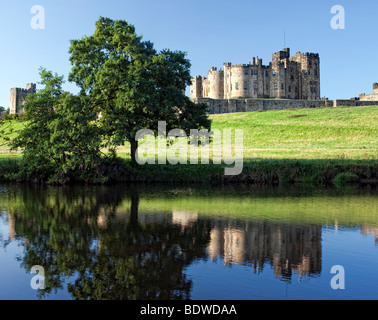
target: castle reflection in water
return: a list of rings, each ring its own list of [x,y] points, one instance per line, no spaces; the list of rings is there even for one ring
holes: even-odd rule
[[[266,264],[270,264],[276,277],[282,281],[290,280],[294,274],[301,276],[312,276],[320,274],[322,265],[322,245],[321,241],[322,229],[322,225],[297,225],[281,223],[248,221],[243,221],[231,219],[214,220],[212,229],[210,233],[210,239],[207,249],[208,254],[211,261],[216,261],[222,258],[225,265],[229,266],[236,265],[247,265],[252,267],[255,273],[260,273]],[[195,222],[198,218],[198,214],[194,213],[182,212],[173,211],[173,223],[179,224],[184,228],[189,226]],[[361,226],[361,233],[366,234],[370,233],[375,235],[377,245],[378,243],[378,227]],[[333,227],[337,228],[337,224]]]
[[[178,211],[172,211],[172,214],[164,213],[153,213],[139,212],[138,217],[140,224],[160,224],[176,226],[184,230],[194,228],[199,220],[205,219],[210,221],[211,229],[208,235],[207,245],[204,249],[207,256],[213,262],[222,260],[226,266],[239,265],[251,266],[254,273],[260,273],[267,265],[271,266],[276,277],[281,280],[288,281],[296,274],[300,277],[317,275],[321,273],[322,263],[322,225],[315,224],[309,225],[267,221],[268,220],[254,221],[226,218],[205,218],[194,212]],[[127,222],[128,213],[118,212],[109,220],[109,214],[100,208],[97,217],[97,224],[100,229],[107,229],[110,220],[114,223]],[[10,214],[8,218],[9,240],[16,240],[16,225],[15,216]],[[378,228],[373,226],[361,226],[361,234],[374,234],[378,245]],[[101,247],[101,235],[98,234],[98,246]],[[335,224],[335,228],[339,227]]]
[[[321,257],[322,253],[321,236],[322,225],[305,226],[280,223],[243,221],[231,219],[218,219],[213,221],[213,225],[210,235],[210,239],[207,249],[209,257],[212,261],[223,259],[225,265],[232,265],[239,264],[251,266],[256,273],[260,273],[268,262],[273,267],[275,276],[283,280],[290,279],[295,271],[300,276],[320,274],[321,270]],[[174,223],[179,224],[184,228],[188,227],[198,219],[197,213],[189,213],[173,211],[172,219]]]

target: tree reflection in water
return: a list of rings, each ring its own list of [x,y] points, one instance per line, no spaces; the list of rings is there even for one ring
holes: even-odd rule
[[[209,241],[210,221],[197,221],[188,228],[181,228],[172,224],[171,215],[158,213],[140,223],[138,210],[139,196],[137,191],[114,187],[72,189],[58,188],[41,189],[36,188],[23,188],[21,192],[9,193],[9,213],[15,220],[15,232],[24,245],[24,255],[20,259],[21,265],[28,271],[34,265],[42,265],[45,269],[45,277],[46,289],[39,292],[40,298],[63,287],[64,282],[70,277],[75,278],[74,282],[68,285],[68,290],[74,299],[140,299],[189,299],[192,283],[183,272],[192,261],[206,256],[206,245]],[[117,210],[117,206],[126,199],[130,198],[130,209],[123,212]]]

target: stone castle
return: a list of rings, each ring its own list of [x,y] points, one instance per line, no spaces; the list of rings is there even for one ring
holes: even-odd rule
[[[364,101],[378,101],[378,83],[374,83],[373,86],[373,94],[367,94],[363,93],[359,95],[359,100]]]
[[[22,113],[23,111],[24,99],[25,99],[27,95],[36,93],[36,84],[32,83],[28,83],[26,86],[26,89],[22,88],[11,88],[10,93],[10,104],[9,113],[11,114]]]
[[[313,53],[305,53],[297,52],[295,56],[290,57],[290,48],[284,48],[283,50],[273,53],[272,60],[268,66],[262,64],[262,59],[257,58],[253,58],[251,64],[235,65],[231,65],[231,63],[223,63],[223,69],[219,70],[213,66],[210,70],[207,77],[196,76],[192,78],[192,84],[190,90],[190,97],[193,99],[208,98],[215,99],[244,99],[248,98],[261,99],[285,99],[308,100],[320,100],[320,63],[319,54]]]

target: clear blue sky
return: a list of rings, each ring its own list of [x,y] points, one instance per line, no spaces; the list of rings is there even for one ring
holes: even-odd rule
[[[138,34],[143,35],[144,39],[152,41],[157,49],[167,48],[186,51],[192,64],[191,75],[206,75],[211,66],[222,67],[224,61],[236,64],[249,63],[254,56],[259,56],[265,65],[271,61],[271,54],[284,47],[284,29],[286,33],[286,46],[290,48],[293,55],[296,51],[320,53],[321,62],[321,95],[331,98],[352,98],[362,92],[372,93],[372,82],[378,82],[378,42],[375,37],[378,26],[378,0],[323,0],[319,1],[307,0],[274,1],[270,0],[259,1],[255,0],[193,0],[189,1],[169,0],[19,0],[3,2],[0,11],[0,25],[1,35],[0,58],[1,63],[0,80],[0,106],[9,107],[9,93],[11,87],[25,87],[27,82],[39,82],[38,68],[42,66],[67,77],[71,69],[68,52],[70,39],[77,39],[93,33],[96,20],[101,16],[125,20],[135,26]],[[330,25],[331,17],[331,7],[338,4],[343,5],[346,15],[345,30],[333,30]],[[36,30],[31,28],[30,23],[33,15],[30,11],[33,5],[42,5],[45,10],[45,30]],[[77,91],[74,85],[67,83],[64,88],[73,92]]]

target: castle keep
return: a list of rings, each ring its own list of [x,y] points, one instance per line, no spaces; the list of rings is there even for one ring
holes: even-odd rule
[[[193,99],[205,98],[218,99],[238,99],[242,98],[281,99],[312,100],[320,100],[320,64],[319,55],[314,53],[305,53],[297,52],[295,56],[290,57],[290,48],[285,48],[282,50],[272,54],[272,62],[267,66],[262,64],[262,59],[257,58],[253,58],[251,64],[235,65],[231,65],[231,63],[223,63],[223,69],[219,70],[213,66],[210,70],[207,77],[196,76],[192,78],[192,84],[190,88],[190,97]]]
[[[12,114],[20,113],[23,111],[24,99],[25,99],[27,95],[36,93],[36,84],[32,83],[29,83],[26,85],[26,89],[22,88],[11,88],[10,93],[10,106],[9,113]]]

